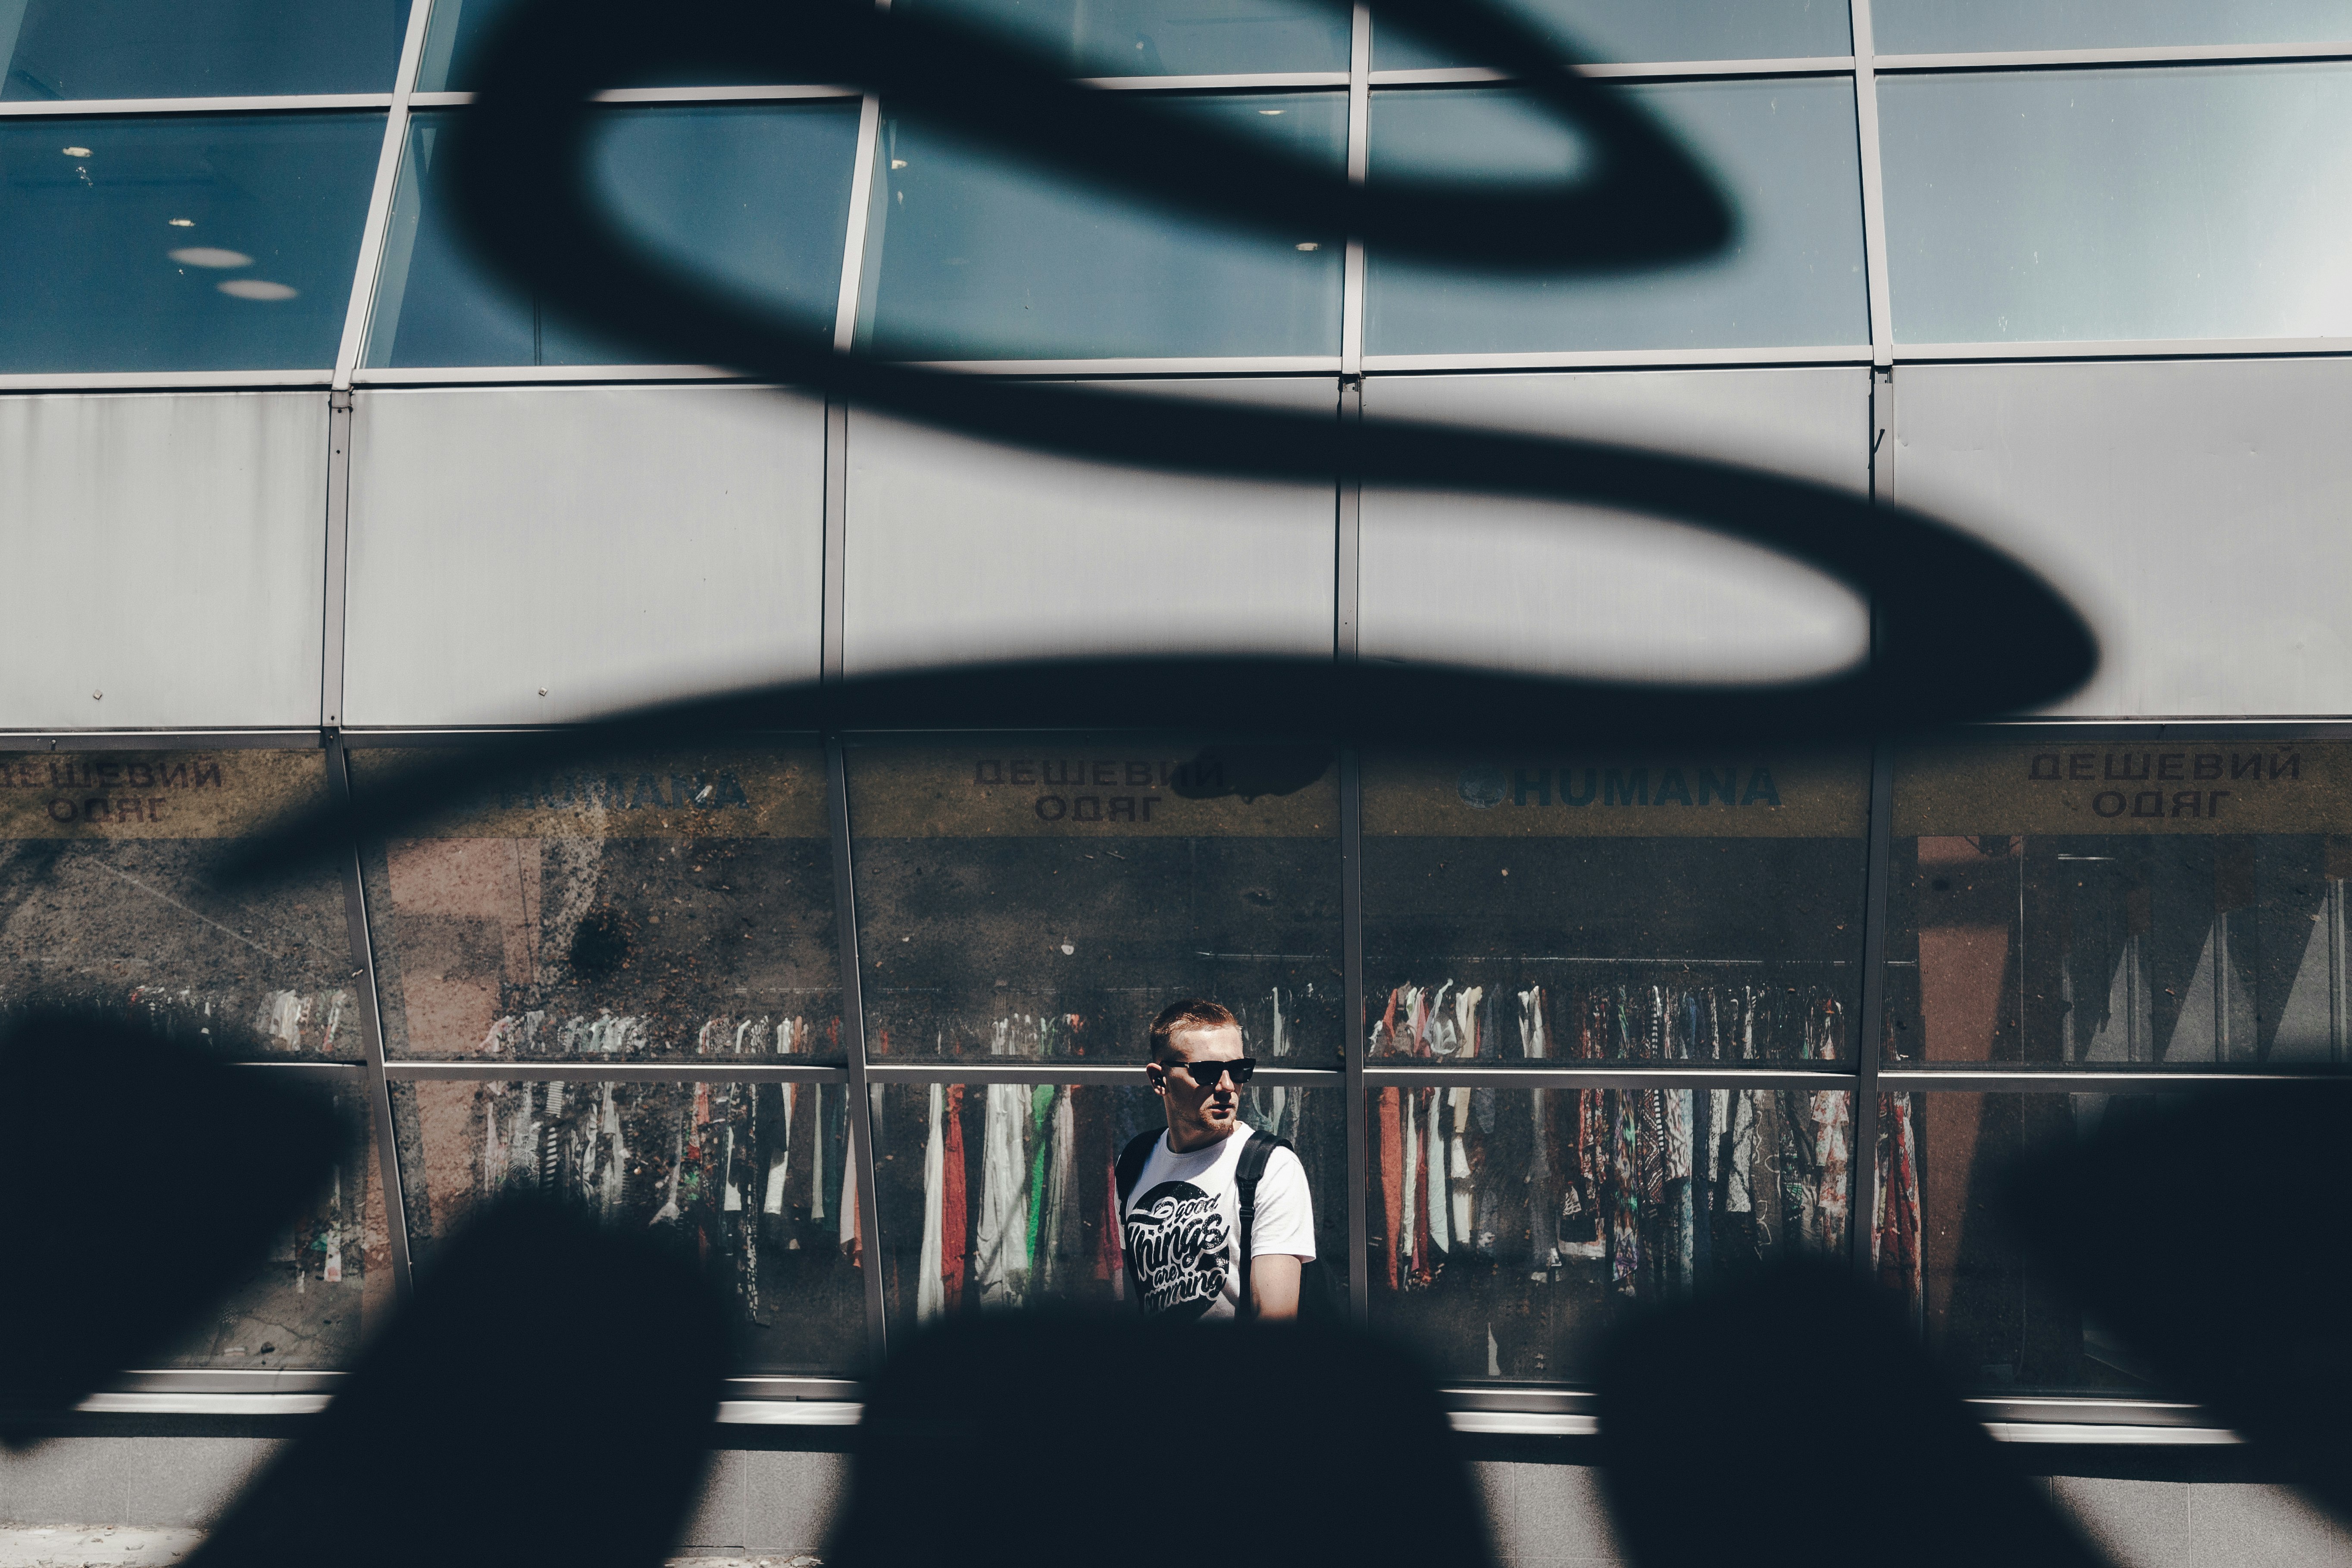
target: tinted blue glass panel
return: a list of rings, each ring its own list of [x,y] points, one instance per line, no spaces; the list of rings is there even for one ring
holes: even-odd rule
[[[836,309],[858,114],[856,100],[804,104],[616,110],[607,116],[593,154],[596,179],[618,221],[676,260],[807,321],[811,337],[830,342]],[[576,329],[542,307],[537,298],[486,278],[466,254],[456,228],[446,160],[454,113],[415,118],[388,235],[367,363],[381,367],[644,363],[643,353]]]
[[[1376,250],[1369,257],[1366,351],[1376,354],[1861,344],[1868,341],[1853,88],[1843,78],[1662,84],[1627,89],[1693,149],[1727,191],[1739,215],[1740,230],[1727,253],[1703,263],[1616,275],[1527,279],[1385,261]],[[1400,174],[1498,183],[1554,179],[1575,171],[1588,153],[1576,140],[1507,89],[1420,89],[1375,92],[1370,121],[1370,178]]]
[[[1307,232],[1272,237],[1224,229],[1089,191],[979,151],[917,121],[889,115],[885,111],[882,171],[876,185],[859,335],[860,348],[891,358],[941,359],[1337,354],[1344,237]],[[1345,93],[1246,95],[1188,100],[1199,112],[1339,165],[1345,154]]]
[[[1873,14],[1876,47],[1881,53],[1906,53],[2273,43],[2352,39],[2352,0],[1874,0]]]
[[[504,17],[518,8],[518,0],[436,0],[419,73],[418,90],[474,90],[480,85],[479,69],[483,51]],[[667,71],[643,73],[614,86],[652,86],[778,84],[811,79],[790,72],[782,78],[767,68],[751,69],[720,59],[705,62],[688,62]],[[649,32],[657,26],[658,9],[646,5],[642,16]]]
[[[1506,5],[1579,58],[1601,63],[1825,57],[1849,54],[1851,35],[1847,0],[1749,0],[1738,5],[1719,0],[1506,0]],[[1464,59],[1397,26],[1381,27],[1375,14],[1372,69],[1386,70],[1497,63]]]
[[[946,11],[961,18],[1001,28],[1029,46],[1045,51],[1074,74],[1086,76],[1214,74],[1249,72],[1345,71],[1349,63],[1350,16],[1347,5],[1274,0],[900,0],[906,6]]]
[[[166,97],[381,92],[391,90],[410,8],[409,0],[15,0],[0,4],[0,58],[7,65],[0,99],[42,100]]]
[[[1895,336],[1905,342],[2335,336],[2352,332],[2352,297],[2342,288],[2343,258],[2352,239],[2352,162],[2331,151],[2352,143],[2352,66],[2315,64],[1883,78],[1879,86]]]
[[[321,116],[114,118],[0,121],[0,372],[320,368],[334,364],[384,124],[382,113]]]

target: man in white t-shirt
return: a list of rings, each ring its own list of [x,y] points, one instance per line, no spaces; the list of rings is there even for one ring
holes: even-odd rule
[[[1233,1013],[1214,1002],[1193,998],[1171,1005],[1153,1021],[1147,1079],[1164,1106],[1168,1130],[1155,1138],[1136,1178],[1120,1170],[1122,1238],[1128,1280],[1147,1318],[1178,1321],[1237,1317],[1242,1275],[1237,1169],[1250,1137],[1238,1114],[1240,1091],[1256,1065],[1243,1054],[1242,1031]],[[1273,1147],[1255,1189],[1248,1279],[1252,1317],[1271,1321],[1297,1317],[1302,1267],[1315,1256],[1310,1194],[1302,1164],[1288,1147]]]

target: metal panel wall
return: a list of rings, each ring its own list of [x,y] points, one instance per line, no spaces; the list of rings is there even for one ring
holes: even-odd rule
[[[1360,606],[1362,655],[1636,679],[1776,680],[1841,668],[1867,651],[1867,608],[1843,586],[1774,554],[1677,525],[1597,509],[1427,492],[1367,489],[1362,499]],[[1864,367],[1369,378],[1364,417],[1440,421],[1601,439],[1755,465],[1867,489],[1870,380]]]
[[[62,395],[0,398],[0,542],[9,585],[9,654],[0,664],[0,724],[11,728],[119,728],[316,725],[318,719],[329,405],[324,393],[199,394]]]
[[[362,392],[355,415],[345,716],[352,726],[547,722],[727,688],[817,677],[822,619],[824,417],[820,402],[762,389],[707,385],[689,388],[521,388]]]
[[[854,411],[848,426],[845,669],[850,674],[959,659],[1158,650],[1329,653],[1332,647],[1335,484],[1270,485],[1155,473],[1044,458]],[[1247,398],[1286,408],[1337,411],[1335,379],[1190,383],[1202,396]],[[1162,392],[1185,389],[1187,383],[1121,384]]]
[[[2310,360],[1904,365],[1895,378],[1895,496],[1975,529],[2042,570],[2090,616],[2105,647],[2105,665],[2082,692],[2053,711],[2077,716],[2338,715],[2352,711],[2352,634],[2347,634],[2345,584],[2352,580],[2352,530],[2346,527],[2352,464],[2341,412],[2352,397],[2352,361]]]

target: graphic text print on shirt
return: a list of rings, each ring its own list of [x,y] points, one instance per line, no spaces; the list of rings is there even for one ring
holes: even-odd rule
[[[1148,1317],[1189,1321],[1204,1315],[1223,1292],[1233,1235],[1218,1198],[1186,1182],[1171,1180],[1155,1186],[1131,1205],[1126,1217],[1127,1265]]]

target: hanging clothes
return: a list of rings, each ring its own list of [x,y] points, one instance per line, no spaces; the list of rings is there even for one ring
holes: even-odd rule
[[[923,1219],[918,1258],[917,1321],[926,1323],[942,1315],[946,1309],[942,1274],[943,1236],[945,1085],[934,1083],[929,1089],[928,1121],[922,1181]]]
[[[942,1176],[940,1209],[940,1237],[939,1272],[943,1310],[953,1311],[964,1305],[970,1247],[967,1155],[963,1126],[967,1091],[964,1085],[946,1085],[942,1118]]]

